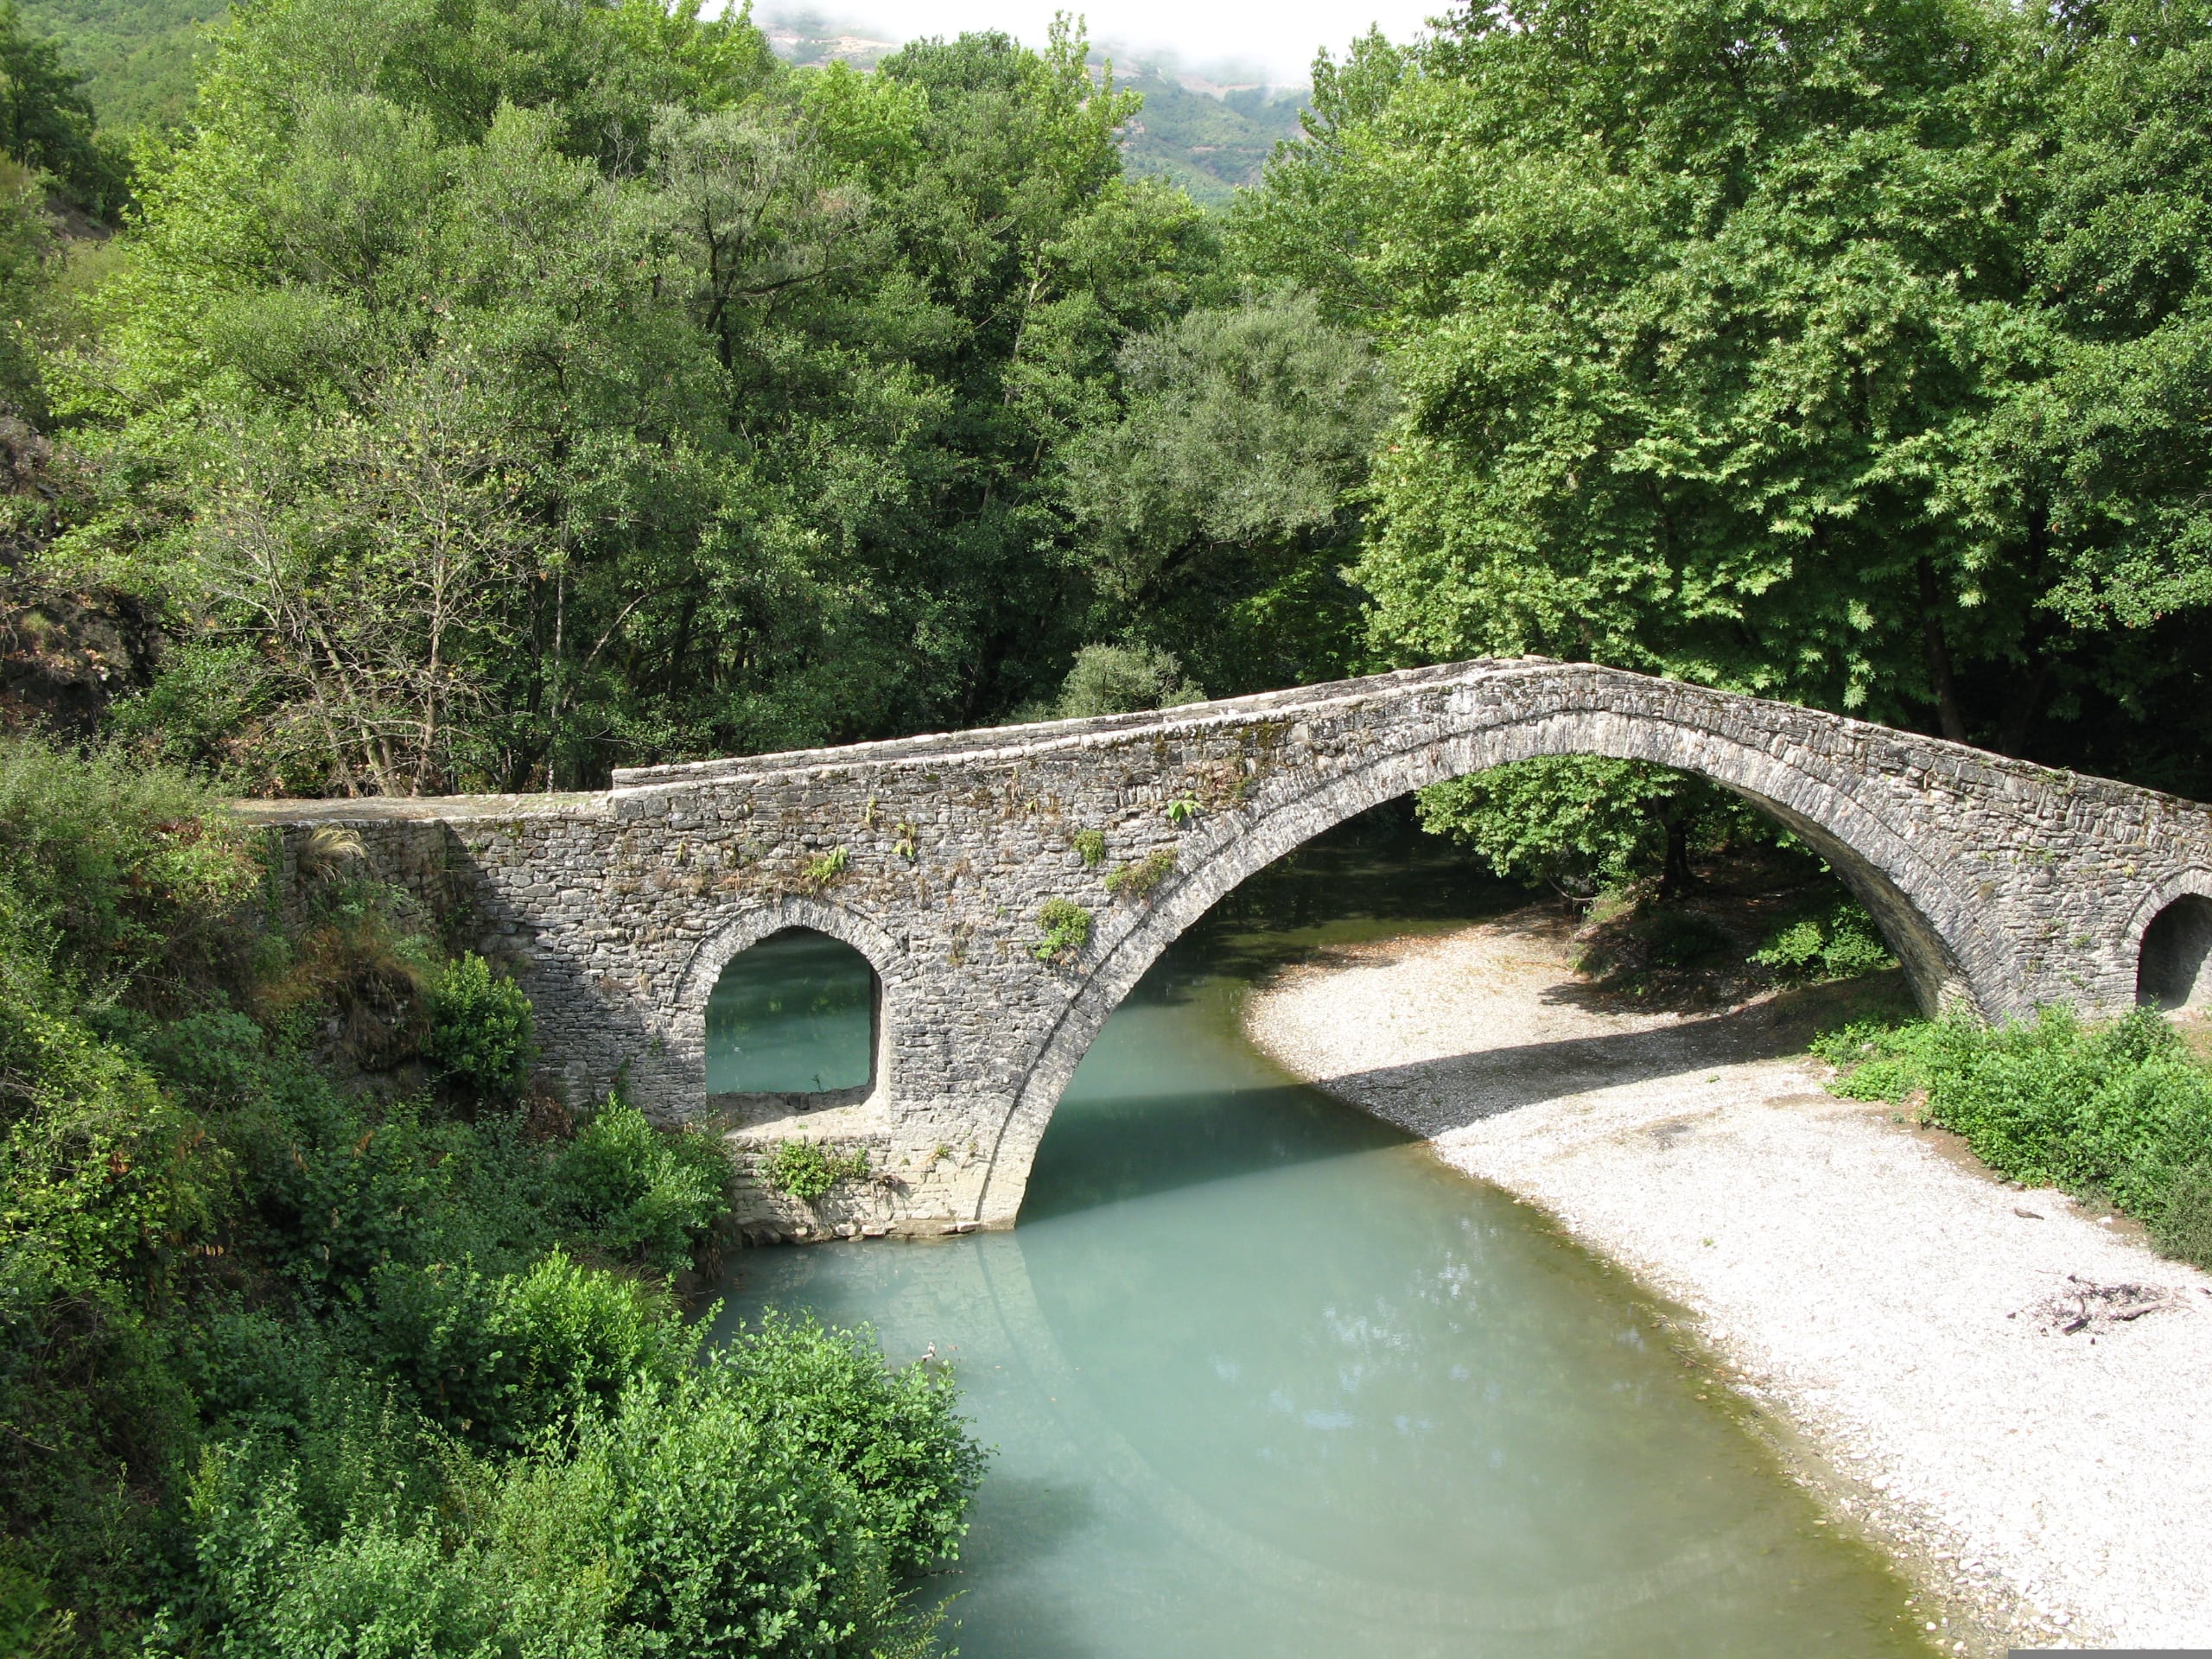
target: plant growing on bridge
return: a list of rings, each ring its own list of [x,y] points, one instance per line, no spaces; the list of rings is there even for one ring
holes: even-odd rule
[[[1179,828],[1197,817],[1200,810],[1200,804],[1194,798],[1184,797],[1169,803],[1166,810],[1170,823]]]
[[[1086,829],[1076,832],[1071,838],[1071,846],[1078,855],[1086,867],[1095,867],[1103,861],[1107,849],[1105,837],[1102,832],[1094,829]]]
[[[862,1179],[869,1173],[867,1151],[857,1148],[847,1154],[836,1154],[823,1142],[788,1138],[779,1142],[761,1162],[761,1179],[770,1189],[812,1205],[843,1181]]]
[[[1141,860],[1124,864],[1106,876],[1104,884],[1108,891],[1120,897],[1139,901],[1146,901],[1176,867],[1177,855],[1172,848],[1157,849]]]
[[[1073,956],[1088,944],[1093,921],[1091,912],[1062,897],[1046,899],[1038,913],[1037,924],[1044,937],[1032,950],[1039,961]]]
[[[834,884],[848,872],[849,859],[849,850],[844,845],[839,845],[828,853],[808,861],[802,873],[802,882],[811,891],[818,893]]]

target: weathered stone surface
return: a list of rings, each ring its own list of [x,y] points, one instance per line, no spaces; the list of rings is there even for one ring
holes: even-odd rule
[[[414,892],[454,938],[507,962],[537,1007],[543,1051],[572,1094],[590,1095],[620,1078],[663,1122],[705,1116],[704,1005],[727,960],[779,927],[808,925],[853,944],[875,966],[883,996],[868,1144],[882,1179],[836,1224],[921,1230],[1012,1224],[1044,1125],[1092,1036],[1166,945],[1243,878],[1344,817],[1427,784],[1527,757],[1583,753],[1653,760],[1705,774],[1773,813],[1828,858],[1878,919],[1926,1007],[1960,1003],[1994,1018],[2060,1002],[2104,1014],[2132,1004],[2145,928],[2183,894],[2212,898],[2212,809],[1826,714],[1597,667],[1527,660],[1455,664],[1166,711],[623,772],[603,795],[258,804],[239,809],[284,836],[289,874],[316,826],[340,823],[358,835],[375,873]],[[1092,931],[1081,950],[1040,961],[1039,909],[1054,898],[1090,912]],[[1150,858],[1158,883],[1141,898],[1108,879]],[[1103,834],[1107,857],[1089,865],[1071,846],[1084,830]]]

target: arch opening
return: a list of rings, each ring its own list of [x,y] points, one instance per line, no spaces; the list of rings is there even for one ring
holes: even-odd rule
[[[1110,936],[1080,991],[1046,1037],[1000,1127],[975,1215],[985,1225],[1012,1225],[1035,1148],[1061,1093],[1104,1020],[1173,939],[1246,878],[1351,816],[1432,784],[1537,756],[1584,753],[1648,761],[1707,778],[1786,827],[1823,858],[1865,907],[1901,965],[1916,1000],[1929,1015],[1954,1007],[1989,1013],[1961,957],[1994,958],[1974,918],[1903,832],[1816,772],[1729,737],[1676,724],[1577,713],[1482,728],[1381,753],[1299,798],[1279,802],[1227,835],[1199,837],[1177,876],[1118,937]]]
[[[2185,893],[2161,909],[2144,931],[2139,955],[2136,994],[2138,1003],[2169,1011],[2203,1007],[2212,1000],[2212,899]]]
[[[850,944],[810,927],[794,925],[778,930],[727,959],[707,1000],[705,1010],[706,1088],[710,1096],[802,1097],[809,1106],[867,1095],[878,1078],[882,1020],[882,983],[867,957]]]

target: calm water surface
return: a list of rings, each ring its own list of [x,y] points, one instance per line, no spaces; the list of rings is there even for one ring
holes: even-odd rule
[[[1458,1176],[1397,1133],[1287,1079],[1238,1035],[1237,1001],[1255,973],[1329,939],[1434,925],[1497,908],[1502,897],[1370,822],[1257,878],[1169,954],[1109,1023],[1082,1065],[1043,1143],[1016,1231],[928,1243],[842,1245],[741,1253],[725,1290],[733,1319],[772,1305],[874,1326],[892,1358],[950,1355],[978,1436],[995,1451],[961,1563],[939,1579],[964,1659],[1287,1659],[1292,1656],[1827,1656],[1923,1654],[1899,1585],[1872,1556],[1814,1524],[1815,1510],[1674,1353],[1635,1287],[1496,1192]]]

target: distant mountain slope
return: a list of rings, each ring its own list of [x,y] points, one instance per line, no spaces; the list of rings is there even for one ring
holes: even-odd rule
[[[20,0],[21,13],[35,30],[62,38],[70,66],[91,73],[87,89],[102,124],[110,127],[157,126],[180,120],[190,105],[198,60],[204,54],[204,25],[225,15],[226,0]]]
[[[1122,151],[1131,173],[1172,180],[1207,207],[1224,207],[1238,186],[1253,182],[1276,141],[1296,134],[1305,90],[1210,82],[1166,66],[1115,54],[1116,80],[1142,93],[1145,105],[1125,135]],[[226,0],[20,0],[23,15],[37,30],[62,37],[70,63],[90,73],[89,91],[102,123],[111,127],[159,126],[180,120],[189,108],[196,66],[205,51],[205,26],[226,14]],[[789,62],[809,65],[839,58],[868,68],[900,43],[809,11],[767,11],[760,21],[774,50]]]
[[[1274,88],[1255,84],[1221,84],[1110,51],[1117,84],[1141,92],[1145,105],[1123,137],[1125,163],[1131,174],[1162,177],[1180,185],[1204,206],[1224,207],[1238,186],[1256,182],[1260,168],[1278,140],[1297,135],[1305,88]],[[755,15],[777,54],[794,64],[813,64],[839,59],[867,69],[898,48],[899,42],[880,37],[883,32],[862,29],[810,11],[768,10]]]

